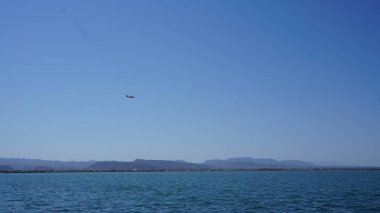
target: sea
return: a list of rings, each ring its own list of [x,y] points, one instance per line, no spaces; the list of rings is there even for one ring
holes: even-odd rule
[[[117,172],[59,173],[24,173],[0,174],[0,212],[380,212],[380,171],[248,171],[236,172],[217,171],[208,172]]]

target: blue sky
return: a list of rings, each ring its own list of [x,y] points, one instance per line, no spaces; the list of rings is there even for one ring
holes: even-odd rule
[[[66,160],[132,160],[136,158],[177,160],[200,162],[208,159],[247,156],[256,158],[295,159],[315,162],[328,161],[356,165],[380,165],[380,18],[379,1],[135,1],[14,1],[0,1],[0,156]],[[127,92],[138,97],[132,100],[124,98]]]

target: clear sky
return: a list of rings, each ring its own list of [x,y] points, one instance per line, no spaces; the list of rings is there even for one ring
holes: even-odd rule
[[[295,159],[316,162],[331,161],[354,165],[380,165],[380,1],[332,1],[328,0],[270,1],[223,1],[219,0],[141,1],[33,1],[1,0],[0,5],[0,157],[16,157],[67,160],[132,160],[136,158],[179,160],[201,162],[208,159],[247,156],[256,158]],[[126,99],[125,93],[136,95],[136,99]]]

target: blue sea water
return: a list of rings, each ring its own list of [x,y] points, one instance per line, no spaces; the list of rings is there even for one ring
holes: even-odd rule
[[[53,173],[19,174],[0,174],[0,212],[162,212],[380,212],[380,171],[257,171],[255,172],[142,172],[120,173]]]

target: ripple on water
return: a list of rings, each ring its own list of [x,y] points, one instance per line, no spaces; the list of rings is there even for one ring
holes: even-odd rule
[[[119,212],[134,211],[165,212],[233,212],[249,211],[262,212],[270,211],[277,212],[380,212],[380,172],[372,171],[329,171],[327,172],[163,172],[141,173],[65,173],[43,174],[14,174],[0,175],[0,209],[5,212],[21,212],[25,211],[46,212],[64,211],[71,212]]]

